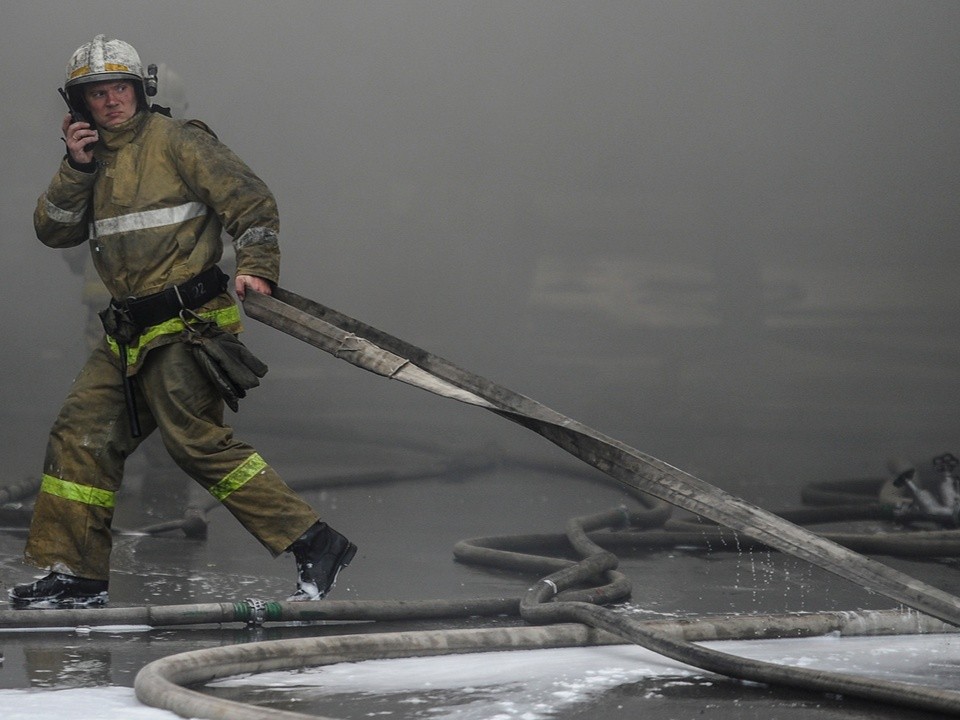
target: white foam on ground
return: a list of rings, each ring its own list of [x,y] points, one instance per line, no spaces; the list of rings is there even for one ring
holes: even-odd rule
[[[41,690],[0,690],[0,703],[4,720],[102,720],[106,718],[116,718],[126,720],[172,720],[180,717],[171,712],[145,706],[138,702],[131,687],[100,687],[87,689]]]
[[[565,707],[590,700],[618,686],[649,678],[679,678],[705,675],[702,671],[679,664],[636,646],[607,646],[600,647],[485,653],[415,659],[379,660],[340,664],[306,671],[274,672],[219,681],[218,686],[269,687],[313,695],[361,694],[375,695],[404,694],[403,703],[433,703],[428,717],[467,720],[483,718],[541,720]],[[800,667],[813,667],[908,682],[920,682],[960,691],[960,635],[933,635],[872,638],[827,637],[784,640],[715,642],[704,645],[742,656]],[[142,706],[128,687],[103,687],[87,689],[0,691],[4,720],[62,720],[68,710],[69,720],[100,720],[111,716],[133,720],[173,720],[175,714]],[[439,707],[425,696],[443,690],[445,706]]]

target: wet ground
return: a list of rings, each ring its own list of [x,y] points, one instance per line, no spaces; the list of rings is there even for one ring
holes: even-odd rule
[[[513,447],[436,442],[406,426],[393,427],[381,417],[378,431],[348,439],[320,426],[312,439],[291,423],[282,434],[262,429],[256,433],[262,451],[278,456],[290,483],[311,487],[304,495],[361,547],[356,561],[343,575],[331,598],[356,600],[509,597],[520,596],[535,578],[509,572],[470,567],[453,560],[452,547],[458,540],[483,535],[561,532],[566,519],[634,502],[614,484],[545,445],[520,439]],[[630,612],[651,618],[723,613],[808,612],[821,610],[893,607],[887,599],[870,595],[811,566],[775,553],[716,548],[712,551],[675,549],[647,551],[623,557],[621,567],[634,582]],[[474,621],[395,623],[363,626],[156,629],[3,633],[0,644],[4,654],[0,688],[50,690],[131,685],[138,670],[149,661],[174,653],[226,644],[323,634],[515,624],[515,619],[497,618]],[[207,540],[190,539],[178,532],[162,536],[118,535],[113,558],[112,605],[185,604],[283,598],[293,587],[293,561],[285,556],[274,561],[220,509],[210,512]],[[811,711],[824,718],[914,717],[900,710],[883,711],[872,704],[740,683],[681,672],[637,679],[551,707],[543,717],[617,717],[626,711],[654,718],[696,718],[708,709],[713,717],[808,717]],[[411,704],[406,693],[320,695],[286,690],[272,692],[228,690],[226,696],[340,717],[362,718],[374,713],[399,718],[432,717],[429,707],[458,707],[457,690],[438,691]],[[164,461],[134,465],[117,520],[119,528],[137,528],[179,517],[185,505],[197,499],[192,488]],[[950,563],[887,559],[890,564],[949,591],[960,594],[960,569]],[[16,559],[24,533],[13,530],[0,533],[0,579],[5,587],[32,576]],[[456,410],[443,424],[455,435]],[[314,458],[323,458],[323,473],[310,468]]]
[[[235,422],[239,431],[361,549],[331,599],[358,600],[518,597],[536,578],[457,563],[451,551],[456,541],[476,536],[562,532],[566,520],[634,502],[618,485],[522,428],[488,413],[364,373],[314,350],[288,343],[267,358],[272,367],[265,384],[246,399]],[[702,356],[683,353],[684,334],[661,334],[654,349],[629,335],[604,346],[601,331],[584,319],[577,346],[564,345],[549,325],[538,322],[508,350],[525,361],[493,379],[771,510],[798,506],[801,486],[815,480],[884,474],[886,456],[907,448],[922,458],[950,450],[954,424],[928,413],[955,384],[954,369],[940,353],[950,336],[922,332],[926,350],[877,361],[877,351],[889,341],[868,328],[832,334],[837,345],[810,345],[807,331],[775,332],[737,365],[733,349]],[[634,582],[630,611],[646,618],[890,608],[893,603],[787,556],[732,547],[652,549],[623,557],[621,568]],[[201,541],[176,532],[160,536],[117,534],[110,591],[112,607],[284,598],[293,589],[294,563],[288,556],[274,560],[220,508],[209,512],[208,538]],[[345,632],[343,625],[316,627],[129,629],[3,633],[0,690],[50,690],[131,687],[138,669],[157,658],[188,650],[259,640]],[[795,718],[926,717],[854,700],[746,684],[678,671],[613,685],[574,702],[541,708],[544,718],[621,717],[626,712],[651,718]],[[181,518],[185,507],[201,498],[153,443],[131,461],[115,524],[122,531]],[[434,717],[451,695],[443,692],[424,705],[403,695],[363,696],[347,693],[339,698],[265,700],[340,717]],[[55,383],[40,389],[36,407],[5,410],[2,422],[12,449],[11,476],[23,476],[39,463],[46,422],[64,389]],[[960,595],[960,569],[951,559],[881,558],[886,563],[950,592]],[[19,562],[25,528],[9,527],[0,532],[0,584],[4,589],[35,574]],[[514,624],[516,619],[350,626],[350,632]],[[260,348],[271,335],[253,327],[249,344]],[[68,379],[56,356],[49,367],[62,386]],[[768,390],[747,393],[755,374]],[[957,676],[946,673],[935,681],[952,688]],[[485,374],[483,357],[468,369]]]

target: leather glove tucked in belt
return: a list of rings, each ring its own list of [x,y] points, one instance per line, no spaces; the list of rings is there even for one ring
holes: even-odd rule
[[[198,363],[217,388],[226,403],[234,412],[238,411],[239,399],[244,398],[247,390],[259,385],[259,379],[265,375],[268,369],[266,364],[260,360],[233,334],[222,329],[213,323],[190,324],[183,334],[183,339],[190,347]]]

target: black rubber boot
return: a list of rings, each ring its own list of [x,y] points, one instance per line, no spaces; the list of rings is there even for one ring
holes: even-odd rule
[[[297,591],[286,600],[295,602],[319,600],[325,597],[334,585],[340,571],[350,563],[357,551],[357,547],[344,536],[331,528],[325,522],[317,522],[290,546],[289,551],[293,553],[296,561],[298,574],[297,583]]]
[[[73,608],[105,605],[108,601],[108,582],[103,580],[95,580],[58,573],[52,573],[32,583],[15,586],[8,594],[11,602],[15,607]]]

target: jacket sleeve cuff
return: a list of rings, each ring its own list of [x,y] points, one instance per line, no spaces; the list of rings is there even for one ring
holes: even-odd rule
[[[280,250],[276,233],[272,229],[262,228],[254,228],[244,233],[234,241],[236,251],[237,261],[236,273],[250,275],[262,278],[276,285],[279,279],[280,261]]]
[[[87,174],[92,174],[96,172],[97,168],[97,162],[94,160],[88,163],[77,163],[71,156],[67,155],[66,158],[67,164],[74,170]]]

